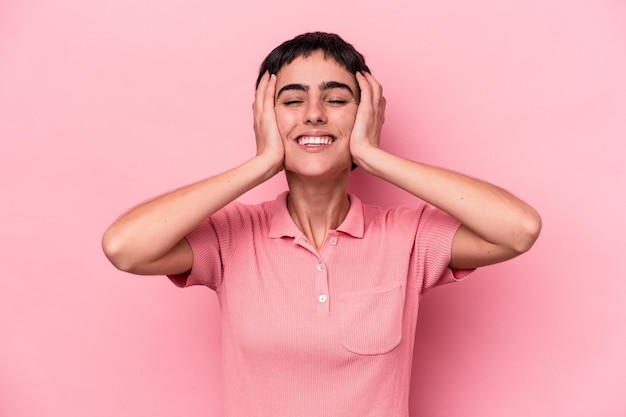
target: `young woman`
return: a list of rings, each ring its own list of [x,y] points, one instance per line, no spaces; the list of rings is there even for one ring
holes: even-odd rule
[[[271,52],[261,66],[253,109],[257,155],[228,171],[184,187],[137,206],[114,222],[103,236],[104,252],[116,268],[137,274],[168,275],[178,286],[205,285],[216,291],[222,311],[225,416],[370,416],[407,417],[411,362],[420,295],[428,288],[463,278],[474,268],[507,260],[528,250],[537,238],[542,224],[536,210],[501,188],[467,176],[393,155],[378,147],[386,103],[380,85],[370,73],[361,54],[335,34],[306,33],[284,43]],[[429,204],[416,200],[415,206],[383,209],[363,204],[356,196],[347,193],[348,177],[355,166],[409,192]],[[255,205],[242,205],[234,199],[283,170],[290,188],[274,200]]]

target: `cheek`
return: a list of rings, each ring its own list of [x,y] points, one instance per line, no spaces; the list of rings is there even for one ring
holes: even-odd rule
[[[275,113],[277,125],[278,129],[283,140],[287,139],[288,136],[294,125],[294,120],[293,115],[288,112],[283,111],[276,109]]]
[[[340,125],[342,130],[344,130],[350,132],[352,129],[355,123],[356,117],[356,109],[352,110],[348,110],[342,114],[338,120],[338,125]]]

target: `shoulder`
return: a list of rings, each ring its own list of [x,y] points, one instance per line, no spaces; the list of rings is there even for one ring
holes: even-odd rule
[[[243,203],[239,201],[233,201],[209,217],[213,220],[221,218],[244,217],[257,217],[260,215],[270,215],[274,212],[275,200],[267,201],[259,203]]]
[[[443,211],[426,203],[420,201],[413,205],[402,205],[384,208],[378,206],[363,204],[364,223],[366,228],[380,228],[384,230],[388,233],[396,232],[408,236],[427,235],[432,233],[449,235],[455,233],[459,225],[458,221]]]
[[[207,220],[215,229],[218,234],[244,232],[259,228],[264,229],[270,226],[277,202],[276,200],[250,204],[234,201],[230,203],[212,215]]]
[[[404,205],[395,206],[384,208],[379,206],[367,204],[363,204],[363,212],[364,220],[368,223],[372,222],[377,223],[383,223],[389,225],[396,225],[400,226],[404,225],[417,224],[431,213],[429,213],[433,208],[424,203],[420,202],[414,206]]]

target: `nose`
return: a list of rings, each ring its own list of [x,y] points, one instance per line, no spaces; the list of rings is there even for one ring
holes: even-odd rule
[[[324,124],[327,120],[325,109],[323,103],[319,100],[309,100],[306,106],[304,116],[306,124]]]

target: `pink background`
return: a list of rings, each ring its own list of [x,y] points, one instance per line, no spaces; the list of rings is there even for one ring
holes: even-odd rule
[[[465,282],[432,291],[425,296],[418,326],[411,405],[415,417],[626,416],[626,269],[624,265],[626,220],[626,7],[621,0],[362,1],[346,4],[333,0],[310,3],[131,0],[5,0],[0,3],[0,395],[0,417],[220,416],[219,312],[214,294],[202,287],[181,291],[161,277],[131,277],[110,267],[100,249],[101,233],[118,214],[143,199],[229,168],[254,155],[251,112],[255,74],[263,57],[278,43],[306,30],[337,31],[362,51],[385,89],[388,105],[384,147],[411,158],[458,170],[500,184],[535,205],[544,218],[544,232],[531,252],[508,263],[482,269]],[[352,187],[365,201],[385,205],[412,202],[411,196],[356,171]],[[269,199],[285,187],[282,175],[242,197],[243,202]]]

